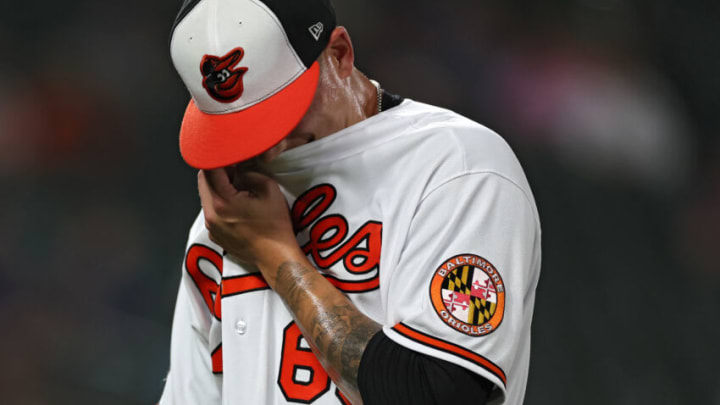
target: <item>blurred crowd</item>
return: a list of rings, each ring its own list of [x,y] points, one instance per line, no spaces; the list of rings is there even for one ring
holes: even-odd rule
[[[715,310],[720,309],[720,40],[719,3],[697,0],[553,0],[549,2],[468,0],[439,2],[426,0],[335,0],[339,22],[347,27],[354,41],[358,67],[393,93],[453,109],[501,133],[519,155],[535,193],[543,227],[543,268],[537,299],[527,404],[720,404],[720,327]],[[170,327],[187,231],[199,208],[194,173],[179,157],[177,134],[188,95],[171,66],[168,48],[169,31],[180,1],[79,2],[3,2],[0,6],[0,331],[0,390],[3,404],[148,404],[158,400],[168,367]]]

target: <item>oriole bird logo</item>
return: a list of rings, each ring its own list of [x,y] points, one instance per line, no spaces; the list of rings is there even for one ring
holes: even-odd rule
[[[203,86],[211,97],[216,100],[225,103],[233,102],[240,98],[244,90],[243,80],[243,76],[249,69],[245,67],[235,67],[242,59],[244,55],[244,49],[239,47],[232,50],[222,57],[218,57],[213,55],[205,55],[201,63],[200,68],[203,77]]]

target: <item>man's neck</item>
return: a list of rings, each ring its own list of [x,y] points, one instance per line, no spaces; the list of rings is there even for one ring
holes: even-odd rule
[[[345,127],[351,126],[378,113],[378,106],[377,89],[363,73],[356,69],[354,69],[353,73],[348,80],[351,89],[349,93],[350,97],[350,108],[345,123]]]

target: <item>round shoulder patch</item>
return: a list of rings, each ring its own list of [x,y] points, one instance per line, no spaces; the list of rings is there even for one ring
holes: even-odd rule
[[[469,336],[483,336],[495,331],[503,320],[505,299],[505,287],[498,271],[490,262],[479,256],[471,254],[461,254],[453,257],[445,261],[436,271],[432,279],[430,287],[430,295],[433,306],[440,319],[454,329]]]

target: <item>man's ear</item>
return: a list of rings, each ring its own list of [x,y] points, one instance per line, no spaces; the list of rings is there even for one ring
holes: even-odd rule
[[[338,26],[332,33],[328,44],[325,51],[330,63],[332,63],[341,79],[344,79],[350,76],[354,68],[354,49],[349,35],[347,31],[343,26]]]

